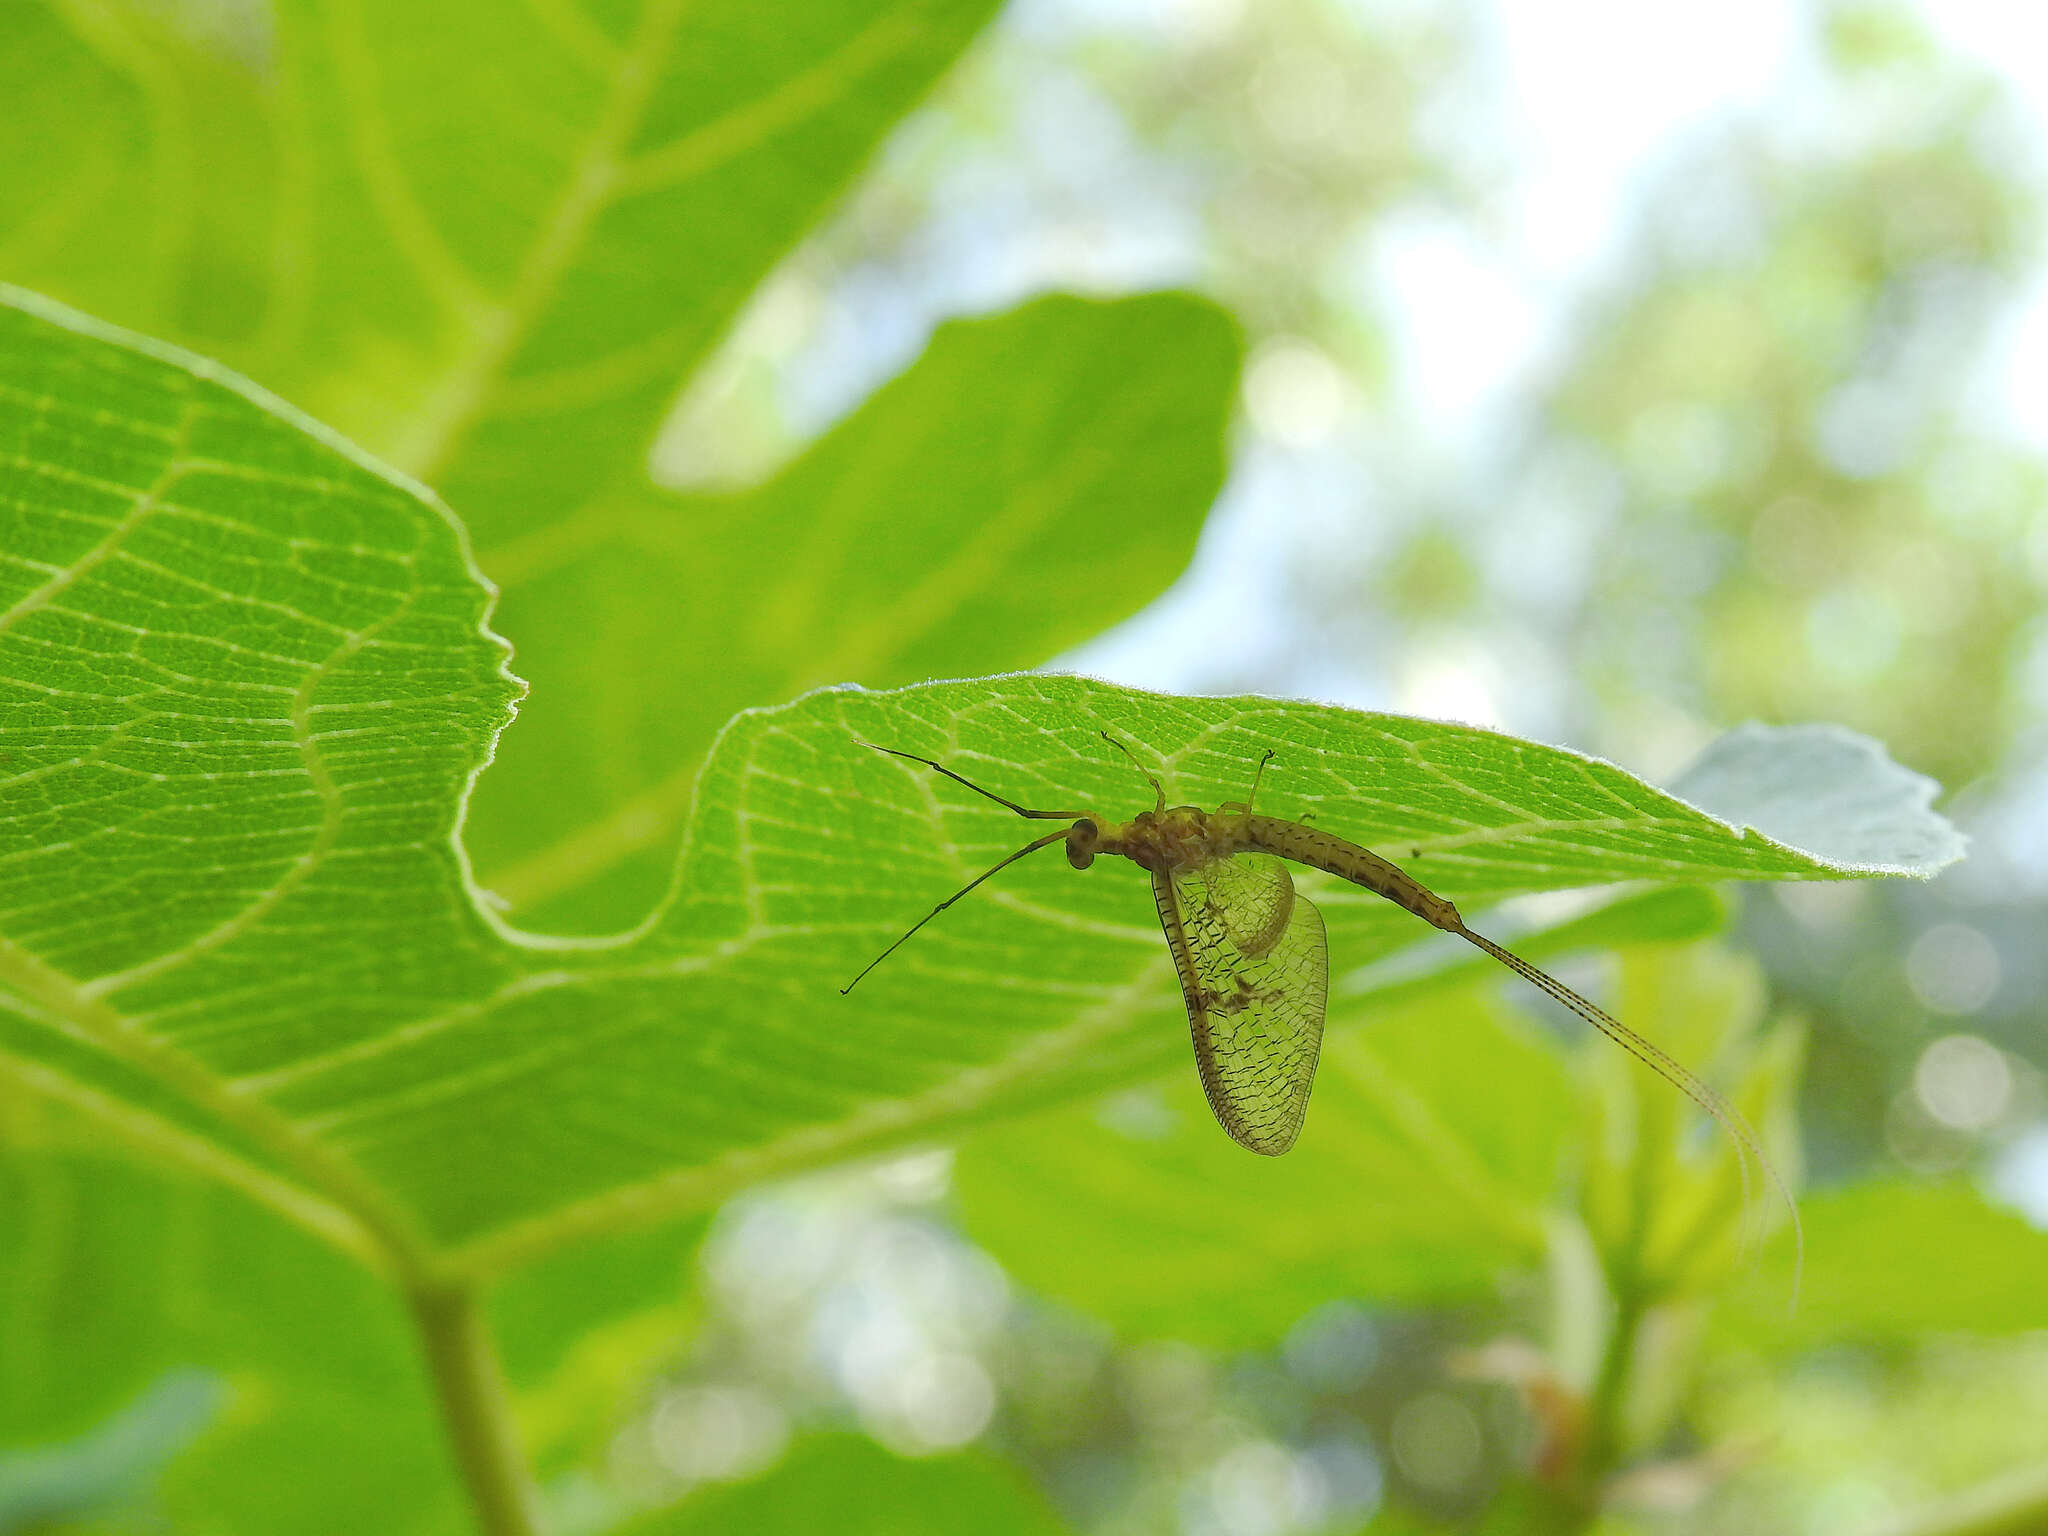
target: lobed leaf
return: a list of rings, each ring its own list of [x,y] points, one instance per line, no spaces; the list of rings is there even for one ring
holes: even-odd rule
[[[1139,608],[1182,567],[1219,477],[1238,346],[1217,309],[1186,298],[1098,306],[1065,301],[942,332],[926,362],[772,485],[729,497],[669,495],[647,483],[646,459],[670,404],[758,286],[995,11],[993,0],[818,0],[791,11],[730,0],[632,0],[600,6],[395,3],[91,7],[23,0],[0,18],[0,275],[228,361],[459,505],[539,693],[471,819],[471,858],[529,925],[594,934],[631,927],[663,892],[691,783],[718,725],[735,710],[852,676],[874,684],[1033,665]],[[1083,543],[1121,576],[1031,603]]]
[[[223,1175],[337,1241],[414,1261],[493,1268],[635,1220],[704,1209],[744,1183],[1154,1077],[1186,1051],[1179,1001],[1138,871],[1108,864],[1082,879],[1049,851],[949,913],[847,999],[837,989],[912,918],[1024,840],[1024,824],[964,790],[856,744],[874,739],[933,755],[1025,802],[1127,815],[1150,790],[1099,734],[1109,729],[1199,805],[1242,796],[1264,751],[1278,751],[1260,802],[1384,848],[1460,903],[1600,881],[1835,877],[1846,867],[1710,817],[1605,763],[1472,728],[1265,699],[1177,699],[1061,676],[1009,676],[875,693],[835,689],[734,719],[701,778],[672,898],[643,930],[616,943],[569,945],[503,931],[481,912],[455,839],[462,803],[515,694],[455,527],[433,501],[219,371],[23,300],[0,312],[1,704],[8,772],[0,832],[0,1055],[36,1084]],[[1317,885],[1339,965],[1365,964],[1419,937],[1420,924],[1377,898]]]
[[[460,503],[485,547],[555,522],[588,497],[636,474],[679,382],[709,350],[758,283],[994,12],[994,0],[822,0],[788,11],[727,0],[631,0],[589,8],[443,0],[428,19],[400,0],[284,0],[272,7],[211,15],[25,3],[0,20],[0,97],[27,109],[9,114],[0,160],[0,275],[221,357]]]

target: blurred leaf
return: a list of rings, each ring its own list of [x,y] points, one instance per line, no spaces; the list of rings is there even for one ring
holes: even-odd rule
[[[955,1536],[970,1531],[979,1536],[1054,1536],[1068,1528],[1014,1469],[979,1451],[912,1461],[896,1457],[866,1440],[844,1435],[816,1435],[804,1441],[777,1468],[745,1484],[704,1488],[679,1507],[627,1523],[615,1536],[691,1536],[743,1532],[750,1536],[810,1536],[824,1526],[845,1536]]]
[[[700,1217],[640,1230],[602,1234],[549,1254],[496,1281],[489,1295],[488,1319],[506,1375],[515,1386],[516,1411],[527,1453],[540,1478],[571,1466],[601,1463],[609,1443],[644,1401],[652,1379],[683,1354],[698,1330],[700,1307],[694,1261],[709,1221]]]
[[[1932,1500],[1911,1513],[1891,1518],[1871,1528],[1871,1536],[2036,1536],[2048,1523],[2048,1464],[2033,1459],[1953,1495]]]
[[[180,1528],[271,1533],[461,1529],[462,1507],[402,1308],[377,1278],[229,1191],[151,1173],[108,1158],[48,1156],[0,1162],[0,1319],[0,1443],[32,1444],[67,1435],[104,1446],[138,1434],[131,1410],[93,1426],[149,1388],[196,1378],[213,1397],[204,1437],[161,1474],[154,1499]],[[188,1438],[192,1430],[165,1423],[157,1431],[163,1441]]]
[[[440,510],[200,364],[117,342],[75,317],[22,307],[0,311],[0,389],[36,407],[0,418],[9,481],[0,664],[17,721],[8,812],[0,1049],[36,1084],[160,1149],[177,1150],[344,1245],[489,1268],[658,1215],[705,1209],[744,1183],[1156,1074],[1184,1050],[1172,975],[1135,870],[1083,881],[1051,855],[1010,873],[842,1002],[836,988],[931,901],[1018,844],[1015,818],[926,772],[855,746],[856,736],[941,755],[1029,802],[1135,807],[1137,775],[1099,739],[1108,727],[1202,804],[1242,795],[1265,747],[1278,750],[1263,803],[1423,857],[1433,885],[1457,901],[1606,880],[1831,876],[1835,865],[1714,821],[1602,762],[1468,728],[1261,699],[1177,700],[1065,677],[1003,677],[877,694],[833,690],[734,720],[701,780],[673,901],[646,931],[616,945],[566,947],[504,936],[477,913],[453,839],[463,796],[513,696],[454,530]],[[1366,893],[1321,883],[1335,953],[1359,964],[1419,936],[1419,923]]]
[[[116,319],[216,353],[458,502],[484,545],[549,524],[613,481],[634,475],[674,391],[766,273],[995,10],[993,0],[829,0],[769,10],[737,0],[507,8],[481,0],[443,0],[429,17],[397,0],[368,0],[337,14],[313,0],[284,0],[270,8],[10,6],[0,22],[0,98],[34,108],[8,117],[23,140],[0,160],[0,272]]]
[[[962,1221],[974,1237],[1025,1284],[1134,1336],[1167,1335],[1224,1348],[1268,1346],[1314,1305],[1338,1297],[1407,1305],[1485,1295],[1506,1272],[1541,1261],[1562,1151],[1577,1135],[1579,1100],[1557,1051],[1469,987],[1503,978],[1496,961],[1430,943],[1439,963],[1422,968],[1391,962],[1355,974],[1332,1001],[1332,1029],[1304,1136],[1284,1166],[1242,1157],[1215,1135],[1194,1074],[1183,1062],[1156,1084],[979,1134],[962,1145],[955,1166]],[[1554,926],[1513,937],[1518,953],[1539,958],[1596,945],[1687,941],[1720,928],[1728,902],[1711,887],[1638,891]]]
[[[1672,785],[1672,793],[1736,825],[1755,828],[1770,837],[1814,852],[1843,867],[1893,874],[1930,875],[1965,856],[1967,840],[1931,807],[1941,786],[1891,761],[1877,743],[1835,726],[1770,727],[1751,723],[1720,736]]]
[[[1001,316],[941,327],[923,358],[771,482],[757,490],[710,496],[626,490],[597,503],[571,523],[481,553],[507,591],[497,622],[520,641],[520,665],[534,690],[491,773],[480,784],[467,836],[481,881],[511,902],[523,924],[592,933],[629,927],[665,889],[692,785],[716,730],[736,711],[850,678],[877,685],[1035,665],[1135,612],[1186,568],[1204,510],[1219,487],[1238,348],[1234,330],[1213,306],[1183,295],[1161,295],[1113,303],[1047,298]]]
[[[1561,1153],[1572,1132],[1576,1095],[1558,1053],[1467,991],[1399,1009],[1329,1036],[1303,1137],[1286,1160],[1249,1158],[1216,1131],[1191,1068],[1093,1107],[1071,1107],[981,1134],[963,1145],[954,1168],[962,1222],[969,1233],[1025,1285],[1136,1337],[1169,1336],[1224,1349],[1269,1347],[1312,1307],[1339,1297],[1391,1304],[1440,1304],[1487,1294],[1506,1271],[1540,1262]]]
[[[156,1502],[207,1531],[465,1530],[464,1503],[442,1451],[444,1433],[419,1366],[409,1320],[381,1281],[266,1211],[230,1193],[107,1159],[46,1151],[0,1160],[0,1396],[0,1446],[39,1447],[0,1458],[0,1531],[15,1508],[78,1509],[132,1492],[202,1428],[206,1435],[162,1474]],[[701,1222],[595,1240],[531,1266],[498,1286],[490,1308],[529,1447],[544,1468],[598,1456],[660,1363],[686,1342],[691,1303],[685,1259],[701,1236]]]
[[[1791,1248],[1782,1233],[1742,1293],[1742,1305],[1722,1309],[1717,1322],[1726,1340],[1773,1353],[1790,1353],[1833,1342],[1895,1344],[1926,1333],[2009,1334],[2048,1327],[2048,1293],[2038,1281],[2048,1270],[2048,1235],[2014,1212],[1993,1206],[1966,1184],[1878,1181],[1816,1192],[1801,1203],[1807,1241],[1804,1280],[1797,1313],[1787,1316],[1784,1301],[1790,1280]]]
[[[630,1230],[548,1256],[498,1280],[489,1299],[493,1333],[508,1373],[518,1380],[538,1380],[561,1368],[574,1350],[588,1345],[594,1327],[648,1311],[678,1322],[695,1297],[694,1260],[708,1224],[703,1217],[639,1230]]]

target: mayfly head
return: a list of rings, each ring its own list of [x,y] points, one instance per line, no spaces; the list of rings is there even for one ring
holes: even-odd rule
[[[1086,870],[1102,847],[1101,829],[1095,820],[1089,817],[1081,817],[1065,833],[1067,859],[1075,870]]]

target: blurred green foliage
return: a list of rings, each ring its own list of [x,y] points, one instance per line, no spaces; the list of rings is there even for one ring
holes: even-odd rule
[[[971,1522],[972,1528],[1002,1536],[1051,1536],[1065,1528],[1040,1495],[1026,1486],[1013,1469],[976,1454],[913,1462],[890,1456],[867,1441],[843,1436],[818,1436],[796,1452],[776,1472],[739,1487],[715,1491],[678,1510],[636,1520],[621,1528],[621,1536],[676,1536],[743,1531],[767,1535],[816,1531],[821,1517],[854,1536],[945,1536]]]
[[[1584,348],[1544,403],[1540,454],[1566,444],[1595,453],[1629,519],[1601,558],[1576,657],[1619,717],[1694,687],[1711,717],[1839,720],[1875,734],[1944,783],[1966,783],[1991,771],[2031,711],[2023,666],[2043,573],[2013,555],[2036,525],[2048,482],[2038,459],[1979,425],[1961,400],[1988,334],[2027,280],[2037,246],[2040,202],[1991,149],[2013,108],[1982,81],[1953,67],[1899,14],[1853,7],[1834,14],[1822,37],[1832,65],[1812,112],[1837,126],[1822,147],[1792,141],[1763,121],[1685,156],[1642,212],[1627,283],[1584,320]],[[1635,646],[1651,614],[1683,616],[1686,654]],[[1702,559],[1688,570],[1668,557],[1691,538]],[[1713,217],[1683,212],[1704,200]]]

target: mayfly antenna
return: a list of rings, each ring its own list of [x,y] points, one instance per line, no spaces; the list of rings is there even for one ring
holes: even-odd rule
[[[1088,813],[1077,811],[1028,809],[971,781],[937,761],[904,751],[853,738],[857,744],[928,767],[980,795],[1009,809],[1020,816],[1030,819],[1052,819],[1077,820]]]
[[[927,923],[1006,866],[1046,846],[1066,838],[1068,832],[1063,828],[1037,839],[1012,853],[937,905],[872,961],[840,991],[842,996],[848,994],[855,985]]]
[[[1039,838],[1010,854],[940,903],[878,955],[839,992],[846,996],[864,977],[931,920],[1002,869],[1033,852],[1065,838],[1068,832],[1064,828]],[[1084,812],[1030,809],[982,787],[935,760],[854,737],[857,744],[925,766],[1027,819],[1074,821],[1086,816]]]

